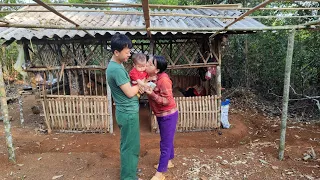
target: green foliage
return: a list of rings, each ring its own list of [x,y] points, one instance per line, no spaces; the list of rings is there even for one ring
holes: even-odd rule
[[[267,98],[269,92],[281,95],[283,90],[283,83],[285,62],[288,37],[288,31],[281,31],[279,32],[269,32],[246,35],[234,35],[229,38],[229,45],[224,51],[222,71],[223,86],[230,87],[245,86],[247,78],[248,78],[251,88],[255,89]],[[307,31],[303,30],[296,33],[291,77],[291,85],[298,94],[311,95],[320,95],[320,64],[319,60],[320,56],[317,49],[320,47],[320,36],[318,32]],[[247,58],[248,68],[248,74],[245,74],[245,65],[246,61],[245,52],[245,42],[246,38],[248,42],[248,54]]]

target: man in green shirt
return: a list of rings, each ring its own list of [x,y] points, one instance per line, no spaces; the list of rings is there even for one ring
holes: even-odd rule
[[[139,86],[131,86],[129,76],[122,63],[127,61],[130,56],[130,48],[132,47],[132,43],[130,39],[125,35],[117,33],[112,37],[111,42],[111,50],[113,54],[112,58],[109,63],[106,72],[107,76],[107,80],[111,90],[111,93],[116,105],[116,120],[121,132],[120,149],[120,157],[121,165],[120,180],[135,180],[137,179],[136,175],[139,155],[140,151],[140,141],[139,118],[139,103],[138,98],[136,95],[139,90]]]

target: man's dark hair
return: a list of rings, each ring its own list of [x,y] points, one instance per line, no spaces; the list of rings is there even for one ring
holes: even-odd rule
[[[117,33],[116,34],[112,36],[111,41],[111,50],[113,54],[115,50],[116,50],[120,52],[125,48],[127,48],[131,49],[132,47],[132,43],[129,37],[123,34]]]
[[[157,55],[153,56],[153,63],[155,64],[156,61],[156,66],[158,70],[159,68],[159,73],[160,73],[164,72],[167,68],[167,63],[166,59],[162,56],[158,56]]]

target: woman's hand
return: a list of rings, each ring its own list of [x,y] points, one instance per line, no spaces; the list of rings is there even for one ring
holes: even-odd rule
[[[149,95],[152,94],[153,90],[152,87],[148,86],[145,86],[144,91],[145,92]]]

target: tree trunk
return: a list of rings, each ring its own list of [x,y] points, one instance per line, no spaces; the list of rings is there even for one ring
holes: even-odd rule
[[[248,54],[248,35],[245,35],[245,47],[244,51],[245,57],[245,69],[246,85],[246,86],[247,91],[250,87],[249,74],[249,69]]]
[[[6,94],[5,85],[3,77],[2,66],[2,61],[0,61],[0,95],[1,109],[3,117],[3,122],[5,131],[6,143],[8,151],[9,159],[11,161],[15,163],[15,156],[13,144],[12,142],[11,127],[8,115],[8,110]],[[3,59],[5,55],[6,54],[3,54]]]
[[[293,29],[288,38],[288,43],[286,60],[285,69],[284,85],[283,94],[283,105],[282,109],[281,126],[281,131],[279,149],[279,160],[283,160],[285,147],[285,138],[286,132],[287,116],[288,106],[289,94],[290,78],[292,61],[294,45],[294,43],[295,29]]]

